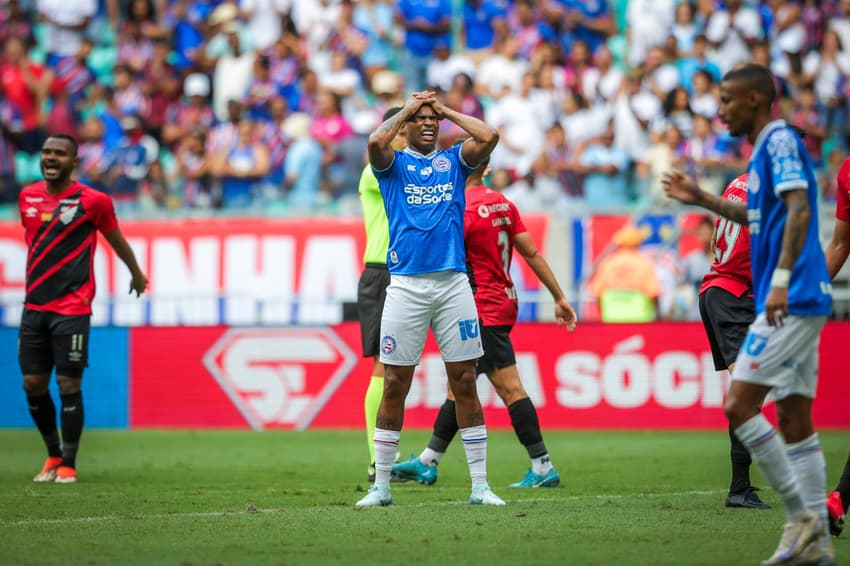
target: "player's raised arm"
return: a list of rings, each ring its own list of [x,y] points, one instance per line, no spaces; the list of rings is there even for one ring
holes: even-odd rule
[[[433,108],[441,118],[447,119],[454,123],[472,136],[463,142],[461,156],[468,166],[475,168],[487,158],[496,146],[499,140],[498,131],[481,120],[454,110],[438,102],[433,102]]]
[[[555,303],[555,312],[556,320],[559,326],[565,325],[569,331],[573,331],[577,323],[577,316],[573,308],[568,302],[564,293],[560,287],[548,263],[538,250],[528,232],[524,232],[514,235],[514,246],[550,293]]]
[[[148,284],[148,279],[141,270],[137,261],[134,253],[118,227],[113,230],[103,235],[119,257],[125,264],[131,272],[130,293],[135,292],[138,297],[145,292]]]
[[[424,104],[433,104],[436,100],[434,93],[413,93],[408,99],[401,111],[388,118],[377,127],[370,135],[368,141],[368,152],[370,164],[378,171],[386,169],[392,164],[394,153],[392,142],[402,127],[419,109]]]
[[[714,212],[739,224],[747,225],[747,207],[746,203],[733,202],[703,190],[690,178],[680,171],[673,170],[665,173],[662,179],[662,184],[668,197],[686,204],[699,206]]]

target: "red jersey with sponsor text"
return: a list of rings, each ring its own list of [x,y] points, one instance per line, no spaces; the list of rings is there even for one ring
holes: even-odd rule
[[[106,195],[76,181],[59,194],[52,195],[46,190],[46,182],[42,181],[24,188],[19,195],[20,218],[25,229],[25,237],[28,248],[27,262],[25,308],[67,315],[85,315],[91,313],[91,303],[95,295],[93,264],[97,240],[97,231],[109,233],[118,227],[112,200]]]
[[[493,326],[512,325],[516,322],[518,311],[517,293],[510,275],[510,270],[515,236],[527,230],[515,205],[499,193],[484,186],[476,186],[466,190],[466,204],[464,225],[467,267],[479,315],[483,326]]]
[[[836,211],[835,216],[839,220],[850,222],[850,156],[843,163],[839,171],[837,179],[837,188],[838,186]]]
[[[705,275],[699,292],[703,293],[710,287],[719,287],[738,297],[750,292],[752,287],[752,275],[750,257],[750,237],[748,228],[723,217],[717,217],[715,224],[715,259],[709,272]],[[735,202],[747,203],[747,173],[739,176],[728,184],[721,198]]]

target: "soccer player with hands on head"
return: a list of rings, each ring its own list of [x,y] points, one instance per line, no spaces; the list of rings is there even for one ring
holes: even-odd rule
[[[576,328],[577,317],[544,257],[538,251],[515,205],[498,192],[482,185],[487,164],[486,160],[467,178],[465,224],[465,236],[468,271],[478,311],[484,354],[477,362],[477,374],[485,373],[508,409],[514,431],[529,455],[531,466],[524,478],[510,487],[554,487],[560,484],[560,477],[554,468],[542,437],[537,412],[520,379],[510,333],[518,314],[517,292],[510,275],[511,261],[516,248],[553,297],[556,323],[572,331]],[[458,430],[454,398],[451,389],[436,418],[431,439],[421,454],[393,466],[393,476],[403,480],[414,480],[424,484],[433,484],[437,478],[437,466]]]
[[[480,120],[444,106],[433,92],[416,92],[409,97],[401,111],[383,122],[370,136],[368,142],[369,161],[378,180],[388,217],[390,238],[387,257],[390,280],[382,314],[380,360],[385,366],[384,393],[379,407],[374,436],[376,481],[367,494],[356,503],[357,507],[391,505],[390,478],[404,418],[404,404],[430,328],[433,332],[444,360],[449,385],[456,399],[456,415],[468,462],[472,484],[471,504],[504,505],[504,501],[494,494],[487,483],[486,462],[487,434],[476,386],[475,362],[483,354],[475,302],[466,272],[464,237],[465,182],[470,173],[489,156],[498,141],[498,132]],[[440,119],[449,119],[470,135],[465,141],[445,150],[437,149]],[[401,151],[393,149],[392,142],[402,127],[406,128],[408,147]]]
[[[786,507],[787,522],[776,550],[762,565],[788,564],[795,560],[804,563],[834,563],[834,551],[827,531],[825,459],[810,415],[817,384],[818,348],[821,331],[832,308],[830,280],[820,243],[817,216],[817,184],[811,160],[799,135],[782,120],[772,120],[771,107],[777,94],[771,72],[759,65],[745,64],[725,74],[720,89],[720,116],[733,136],[746,135],[754,148],[748,167],[748,203],[733,202],[700,190],[677,172],[665,176],[666,193],[682,202],[701,206],[740,224],[749,223],[755,317],[737,357],[724,409],[731,426],[769,483],[779,493]],[[760,410],[768,392],[775,398],[783,440]]]
[[[95,293],[94,266],[97,232],[101,233],[130,271],[130,292],[140,296],[147,288],[148,280],[139,267],[133,252],[119,229],[112,200],[109,196],[71,179],[79,161],[76,141],[67,134],[54,134],[47,138],[41,149],[41,168],[44,180],[24,188],[19,194],[19,208],[28,248],[25,298],[19,337],[19,361],[30,414],[46,445],[48,456],[41,471],[34,478],[35,482],[73,483],[77,480],[76,455],[83,428],[84,414],[81,388],[83,369],[87,367],[91,306]],[[56,421],[56,408],[47,388],[54,368],[61,401],[61,441]]]

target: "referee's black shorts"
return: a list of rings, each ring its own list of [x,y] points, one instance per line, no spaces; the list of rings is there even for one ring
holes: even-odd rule
[[[481,330],[482,346],[484,353],[482,357],[478,359],[476,371],[478,375],[484,373],[486,374],[516,364],[515,352],[510,337],[511,325],[504,325],[502,326],[480,326]]]
[[[364,357],[376,357],[379,353],[381,320],[386,294],[386,289],[390,282],[390,276],[386,264],[367,263],[358,283],[358,295],[357,299],[358,311],[358,319],[360,324],[362,348]]]
[[[739,351],[746,337],[750,325],[755,318],[754,303],[753,299],[746,293],[740,297],[736,297],[724,289],[717,287],[711,287],[699,295],[699,308],[701,316],[710,344],[716,371],[728,369],[729,365],[735,362]]]

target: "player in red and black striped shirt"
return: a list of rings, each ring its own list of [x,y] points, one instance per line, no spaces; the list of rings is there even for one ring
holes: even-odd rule
[[[487,165],[486,161],[467,178],[466,203],[464,224],[467,267],[479,317],[484,355],[477,362],[477,374],[485,373],[508,409],[515,432],[529,455],[531,466],[524,478],[510,487],[556,487],[561,480],[553,466],[542,437],[537,412],[520,379],[510,333],[518,314],[517,292],[510,276],[510,267],[515,247],[554,298],[556,322],[573,331],[577,321],[576,314],[566,298],[544,257],[539,253],[525,226],[515,205],[498,192],[490,189],[482,184],[483,173]],[[458,430],[453,397],[449,389],[447,399],[439,410],[428,446],[421,454],[393,466],[393,474],[398,478],[428,484],[436,482],[436,466]]]
[[[850,254],[850,158],[846,158],[839,171],[837,179],[838,190],[835,217],[836,221],[831,240],[825,248],[825,256],[830,277],[834,279],[841,269]],[[843,529],[846,511],[850,506],[850,457],[849,455],[836,489],[829,495],[827,503],[829,517],[830,529],[833,535],[838,536]]]
[[[19,208],[28,248],[25,303],[19,333],[19,357],[30,413],[46,444],[48,456],[40,473],[33,478],[37,482],[73,483],[77,479],[75,458],[83,427],[83,405],[81,393],[81,377],[86,364],[91,310],[95,289],[93,264],[99,230],[131,272],[130,292],[143,293],[149,282],[138,266],[134,253],[119,230],[112,200],[104,194],[73,180],[71,176],[78,163],[76,141],[68,135],[58,134],[47,138],[41,149],[41,168],[44,180],[24,188],[19,195]],[[61,440],[57,429],[55,405],[48,391],[48,383],[55,367],[61,401]]]

